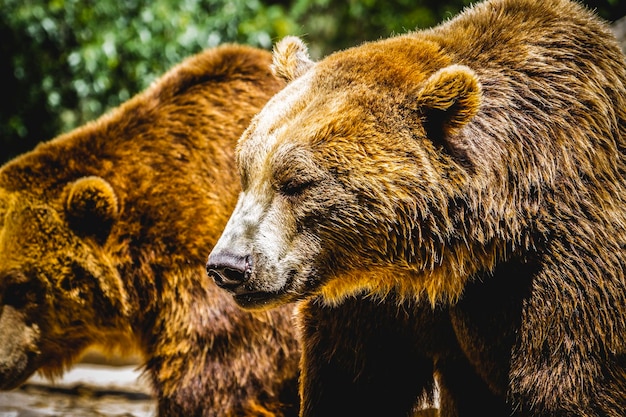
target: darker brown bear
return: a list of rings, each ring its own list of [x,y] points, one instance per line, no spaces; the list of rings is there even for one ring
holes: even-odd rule
[[[204,266],[207,250],[214,245],[235,203],[240,188],[234,163],[235,143],[252,117],[284,83],[270,73],[271,53],[243,46],[227,45],[195,55],[176,67],[142,93],[96,121],[46,143],[0,168],[0,389],[12,389],[38,370],[48,376],[58,376],[90,346],[123,353],[137,349],[145,361],[144,368],[155,388],[159,416],[281,416],[297,414],[297,381],[299,350],[291,323],[292,306],[258,314],[241,311],[230,297],[205,278]]]
[[[245,308],[265,308],[304,298],[298,312],[302,333],[302,416],[378,415],[407,416],[422,397],[432,398],[435,380],[439,387],[442,416],[622,416],[626,407],[626,72],[624,57],[609,27],[583,6],[567,0],[491,0],[477,4],[436,28],[369,43],[331,55],[318,63],[311,62],[301,41],[289,37],[275,47],[275,73],[292,81],[266,105],[240,139],[237,156],[243,187],[236,207],[209,259],[209,273]]]

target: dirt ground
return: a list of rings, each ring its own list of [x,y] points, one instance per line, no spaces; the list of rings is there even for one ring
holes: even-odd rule
[[[114,366],[104,364],[80,363],[64,375],[63,378],[53,383],[39,377],[35,376],[20,388],[7,392],[0,392],[0,417],[152,417],[156,416],[156,402],[150,393],[149,386],[134,365]]]

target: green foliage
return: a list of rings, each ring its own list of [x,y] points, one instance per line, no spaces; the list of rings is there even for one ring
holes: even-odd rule
[[[295,0],[290,14],[298,21],[306,26],[305,39],[310,45],[313,56],[317,58],[338,49],[343,49],[370,40],[374,40],[396,34],[402,33],[419,28],[424,28],[433,26],[445,19],[455,15],[465,6],[471,4],[471,0],[442,1],[438,0],[396,0],[391,2],[383,0],[351,0],[343,2],[333,2],[329,0]]]
[[[0,88],[7,99],[0,101],[0,163],[31,148],[39,141],[46,140],[96,117],[142,90],[165,71],[189,55],[224,42],[238,42],[269,49],[275,41],[289,34],[302,36],[309,45],[313,58],[320,58],[333,51],[410,30],[431,26],[453,16],[473,0],[348,0],[341,2],[326,0],[126,0],[0,0],[2,11],[0,15]],[[610,21],[622,16],[623,0],[599,0],[587,3]]]
[[[3,12],[0,18],[0,34],[5,41],[0,50],[4,58],[0,66],[2,89],[10,91],[9,98],[0,109],[0,162],[31,148],[37,142],[48,139],[63,131],[67,131],[96,117],[142,90],[165,71],[189,55],[225,42],[240,42],[269,49],[276,39],[296,31],[295,25],[278,6],[266,6],[258,0],[159,0],[150,2],[138,0],[0,0]]]

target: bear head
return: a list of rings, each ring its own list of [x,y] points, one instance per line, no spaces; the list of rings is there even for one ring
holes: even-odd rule
[[[252,122],[238,143],[237,158],[243,188],[234,212],[208,260],[208,273],[223,287],[231,291],[240,305],[251,308],[266,307],[322,292],[330,303],[364,290],[383,295],[398,286],[415,286],[414,293],[426,292],[434,302],[440,296],[458,296],[464,285],[461,271],[483,267],[486,261],[467,255],[466,237],[455,234],[468,221],[465,197],[471,171],[482,169],[473,165],[472,150],[464,130],[480,109],[482,92],[478,77],[469,67],[452,63],[433,42],[402,36],[338,52],[317,63],[311,61],[300,38],[285,37],[274,49],[274,72],[290,82],[285,89],[276,95]],[[475,230],[476,239],[490,240],[484,230]],[[400,280],[409,271],[416,279]],[[371,279],[378,274],[386,279]]]
[[[115,332],[126,326],[119,321],[128,314],[129,309],[120,276],[102,249],[117,218],[119,207],[115,191],[104,178],[91,176],[47,184],[36,183],[33,176],[20,169],[19,159],[0,170],[0,295],[0,389],[10,389],[19,385],[37,370],[49,377],[59,376],[90,344],[104,343],[109,335],[107,329]]]

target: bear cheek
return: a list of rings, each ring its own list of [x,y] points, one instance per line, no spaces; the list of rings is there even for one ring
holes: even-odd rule
[[[18,386],[28,378],[37,368],[36,359],[39,355],[37,346],[40,336],[37,325],[28,326],[25,322],[23,314],[9,305],[0,306],[0,389],[5,390],[12,389]]]
[[[274,282],[275,286],[281,285],[281,289],[299,298],[316,292],[323,283],[319,272],[324,270],[331,259],[323,249],[318,236],[313,229],[294,224],[290,227],[286,227],[282,230],[284,242],[283,244],[284,250],[278,254],[278,259],[274,267],[275,271],[272,275],[272,268],[265,269],[271,274],[266,278]]]

